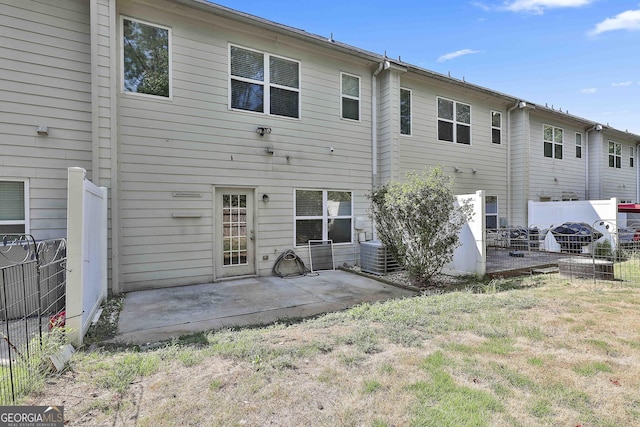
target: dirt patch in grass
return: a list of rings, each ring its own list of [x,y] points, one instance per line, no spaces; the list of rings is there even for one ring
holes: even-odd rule
[[[189,425],[252,426],[272,425],[345,426],[458,425],[462,418],[466,425],[490,426],[555,425],[609,426],[640,425],[640,315],[640,286],[630,283],[567,282],[551,276],[531,287],[509,283],[492,286],[489,293],[461,292],[364,305],[294,325],[280,325],[259,329],[220,331],[169,343],[163,347],[141,352],[130,349],[100,349],[75,354],[68,371],[49,380],[45,390],[29,397],[27,404],[64,404],[68,425],[159,426]]]

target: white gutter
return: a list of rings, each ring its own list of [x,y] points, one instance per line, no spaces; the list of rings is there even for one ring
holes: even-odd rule
[[[380,72],[389,68],[391,64],[386,60],[380,63],[377,68],[373,73],[371,82],[372,90],[371,115],[371,122],[372,130],[371,128],[372,158],[372,191],[375,190],[378,179],[378,170],[377,166],[378,158],[378,153],[377,146],[378,142],[377,121],[378,112],[377,109],[377,77]],[[375,225],[373,223],[373,239],[377,241],[377,233]]]

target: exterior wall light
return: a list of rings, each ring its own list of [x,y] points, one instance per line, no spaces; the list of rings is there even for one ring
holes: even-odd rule
[[[269,196],[267,194],[263,194],[262,199],[264,203],[268,203],[269,201]]]
[[[256,132],[257,133],[261,136],[263,136],[266,134],[270,134],[272,130],[270,127],[266,127],[260,126],[261,127],[257,127]]]

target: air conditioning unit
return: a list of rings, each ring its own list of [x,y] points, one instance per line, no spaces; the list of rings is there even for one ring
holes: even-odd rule
[[[381,275],[402,269],[387,250],[384,244],[380,241],[368,241],[360,243],[360,264],[362,271],[379,275]]]

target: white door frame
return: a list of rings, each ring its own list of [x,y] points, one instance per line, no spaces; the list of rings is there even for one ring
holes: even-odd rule
[[[256,208],[257,204],[255,187],[235,186],[213,186],[213,219],[214,223],[213,230],[213,277],[214,281],[218,280],[245,277],[252,277],[256,276],[257,268],[257,260],[256,251],[257,245],[256,230]],[[224,265],[223,256],[223,245],[222,200],[223,194],[228,194],[233,193],[240,195],[246,195],[246,245],[247,255],[246,264],[230,265]]]

